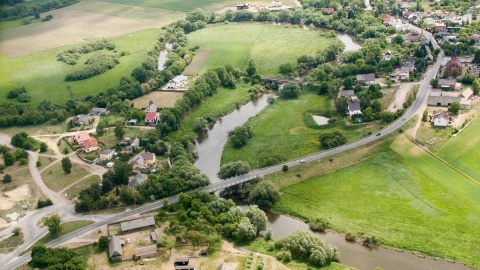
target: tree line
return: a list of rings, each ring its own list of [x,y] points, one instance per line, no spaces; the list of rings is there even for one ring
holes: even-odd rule
[[[0,20],[3,21],[12,20],[26,17],[64,7],[75,4],[79,2],[79,0],[36,0],[32,1],[16,0],[2,0],[0,3],[2,5],[0,9]]]

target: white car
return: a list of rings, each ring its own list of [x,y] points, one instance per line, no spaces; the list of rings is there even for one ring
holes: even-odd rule
[[[299,163],[303,163],[307,161],[303,159],[299,161],[301,162]]]
[[[126,241],[128,243],[130,243],[131,242],[129,238],[127,238]]]

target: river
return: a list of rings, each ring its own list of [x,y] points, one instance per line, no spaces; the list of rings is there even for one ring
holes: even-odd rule
[[[165,46],[166,47],[159,52],[158,61],[158,69],[159,71],[164,69],[167,58],[168,53],[173,47],[171,43],[166,43]]]

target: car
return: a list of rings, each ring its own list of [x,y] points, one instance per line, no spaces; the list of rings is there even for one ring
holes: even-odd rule
[[[303,163],[307,161],[303,159],[299,161],[301,162],[299,163]]]
[[[380,136],[381,134],[382,133],[377,133],[376,136]]]
[[[130,243],[131,242],[129,238],[127,238],[126,241],[128,243]]]

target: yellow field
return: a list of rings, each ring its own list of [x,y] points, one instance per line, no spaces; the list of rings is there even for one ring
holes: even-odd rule
[[[169,108],[174,106],[176,101],[183,97],[183,93],[179,92],[152,91],[148,94],[140,97],[133,100],[134,107],[140,109],[145,108],[149,106],[149,102],[151,101],[157,106],[161,108]]]

